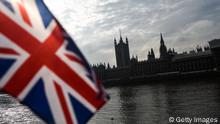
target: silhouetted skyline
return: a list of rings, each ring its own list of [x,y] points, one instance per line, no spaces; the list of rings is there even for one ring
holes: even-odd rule
[[[178,52],[189,51],[193,49],[198,45],[202,46],[206,46],[208,40],[220,37],[220,16],[218,16],[220,12],[220,0],[186,0],[182,1],[176,0],[136,0],[138,1],[130,0],[114,0],[110,1],[98,0],[83,1],[75,0],[58,0],[55,2],[51,0],[45,1],[49,7],[54,13],[62,24],[73,37],[78,45],[86,56],[87,59],[93,64],[101,62],[110,62],[112,66],[116,64],[113,46],[114,48],[113,38],[118,36],[118,30],[121,29],[123,36],[128,36],[130,48],[130,56],[137,55],[139,59],[143,60],[147,58],[148,52],[151,48],[155,49],[155,56],[159,57],[159,52],[158,48],[160,39],[159,35],[161,31],[164,35],[164,40],[169,47],[174,48]]]

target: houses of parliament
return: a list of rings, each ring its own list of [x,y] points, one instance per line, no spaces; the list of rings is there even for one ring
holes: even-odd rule
[[[196,73],[200,72],[217,71],[219,72],[220,68],[220,39],[214,39],[208,42],[210,45],[203,48],[198,46],[196,49],[188,52],[179,53],[175,52],[174,48],[167,48],[162,34],[160,34],[160,45],[159,50],[160,54],[159,59],[155,57],[154,51],[152,48],[148,51],[147,60],[139,61],[137,57],[130,57],[129,46],[129,41],[127,37],[126,37],[124,42],[120,32],[120,37],[118,42],[114,37],[114,42],[116,62],[117,66],[110,67],[110,65],[101,64],[93,65],[95,71],[101,80],[110,80],[125,79],[143,77],[155,76],[156,75],[179,74]]]

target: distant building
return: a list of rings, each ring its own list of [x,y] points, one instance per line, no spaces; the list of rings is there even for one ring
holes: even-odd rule
[[[115,50],[116,59],[117,67],[124,67],[129,66],[130,62],[130,55],[129,48],[128,39],[126,36],[126,42],[125,44],[122,38],[121,34],[120,32],[120,36],[119,43],[117,43],[116,38],[114,38],[114,42]]]
[[[220,71],[220,39],[215,39],[209,42],[210,46],[206,46],[203,48],[197,45],[196,49],[188,52],[184,51],[183,53],[179,53],[175,52],[174,48],[172,49],[166,47],[162,34],[160,34],[160,48],[159,46],[160,57],[158,58],[155,57],[154,50],[151,48],[148,52],[147,59],[142,61],[138,61],[138,58],[133,56],[130,60],[130,56],[128,42],[128,38],[126,38],[126,43],[124,43],[120,33],[120,39],[118,44],[115,38],[114,40],[115,44],[115,50],[117,66],[116,68],[114,65],[112,69],[109,64],[106,68],[106,64],[101,64],[93,66],[96,72],[102,80],[117,79],[121,79],[137,77],[149,75],[155,75],[163,73],[183,73],[205,71],[216,70]]]
[[[211,50],[214,55],[215,62],[215,66],[217,66],[217,69],[220,70],[220,39],[215,39],[209,42]]]

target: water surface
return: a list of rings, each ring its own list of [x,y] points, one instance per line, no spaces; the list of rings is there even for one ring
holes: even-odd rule
[[[209,118],[207,117],[219,118],[220,122],[220,85],[219,80],[205,80],[203,81],[193,80],[191,81],[179,81],[178,83],[174,81],[173,83],[166,82],[158,84],[133,85],[120,87],[116,87],[108,88],[107,91],[111,96],[111,100],[89,121],[89,124],[168,124],[169,117],[194,117]],[[35,123],[39,124],[44,123],[40,119],[33,114],[28,108],[18,103],[16,100],[5,94],[0,94],[0,124],[15,123]]]

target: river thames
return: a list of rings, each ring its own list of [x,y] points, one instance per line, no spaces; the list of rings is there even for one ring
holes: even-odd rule
[[[187,124],[190,119],[200,118],[200,121],[206,123],[212,119],[213,123],[220,123],[220,80],[204,80],[200,81],[196,80],[186,81],[182,81],[167,83],[168,82],[163,83],[144,85],[132,85],[120,87],[112,87],[107,89],[107,92],[111,95],[111,99],[87,124],[170,124],[169,119],[174,119],[174,123],[180,120]],[[0,124],[21,123],[34,123],[39,124],[43,123],[40,119],[33,114],[30,110],[17,102],[12,98],[5,94],[0,94]]]

